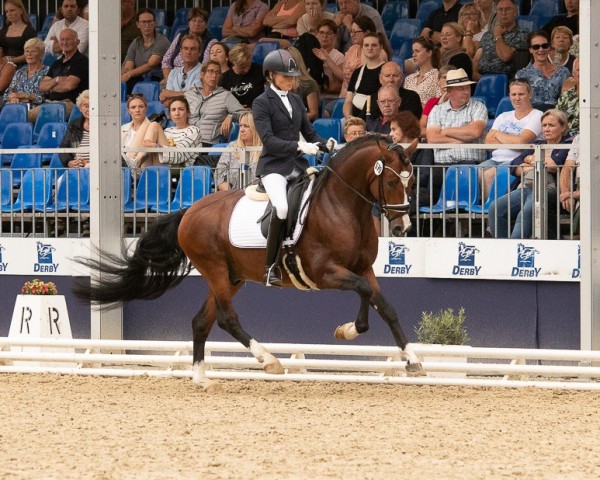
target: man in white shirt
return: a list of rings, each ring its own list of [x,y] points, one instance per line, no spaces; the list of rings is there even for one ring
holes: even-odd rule
[[[63,29],[68,28],[77,32],[79,42],[78,50],[83,54],[88,55],[89,32],[89,26],[88,21],[79,16],[80,10],[76,0],[63,0],[61,7],[61,12],[64,18],[56,22],[52,25],[44,42],[45,46],[45,52],[49,54],[58,55],[62,53],[59,41],[60,33]]]

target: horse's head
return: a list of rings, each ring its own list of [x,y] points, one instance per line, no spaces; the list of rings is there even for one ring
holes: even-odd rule
[[[371,193],[379,201],[382,212],[388,219],[390,223],[390,231],[393,236],[400,236],[406,234],[411,228],[409,213],[409,201],[415,179],[413,167],[410,161],[410,157],[419,142],[415,139],[406,149],[395,143],[389,144],[387,147],[379,143],[381,158],[375,162],[373,169],[377,178],[370,183]]]

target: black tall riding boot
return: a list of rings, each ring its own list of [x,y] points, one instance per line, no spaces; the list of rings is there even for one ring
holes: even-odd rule
[[[271,286],[282,287],[282,273],[279,264],[279,259],[284,233],[285,220],[281,220],[276,214],[275,210],[273,210],[270,221],[267,242],[264,282],[266,286]]]

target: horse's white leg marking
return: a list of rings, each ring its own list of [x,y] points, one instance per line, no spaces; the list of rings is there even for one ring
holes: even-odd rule
[[[192,378],[193,382],[196,386],[201,388],[206,391],[210,391],[214,389],[219,383],[215,381],[210,379],[206,376],[206,366],[204,361],[193,363],[193,374]]]
[[[350,322],[337,327],[334,333],[334,338],[341,340],[352,340],[360,336],[356,329],[354,322]]]
[[[283,374],[284,370],[281,364],[277,358],[270,353],[259,343],[255,340],[251,338],[250,345],[250,352],[254,355],[258,362],[262,364],[263,369],[266,373],[277,374]]]
[[[407,361],[406,370],[408,376],[425,376],[425,372],[421,365],[421,359],[415,354],[410,343],[405,346],[405,349],[401,353],[401,358]]]

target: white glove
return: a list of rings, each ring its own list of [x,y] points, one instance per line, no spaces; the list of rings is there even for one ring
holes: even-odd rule
[[[331,153],[332,155],[337,147],[338,143],[333,137],[330,137],[326,142],[326,146],[329,151],[330,155]]]
[[[305,154],[311,155],[315,155],[319,152],[319,148],[317,143],[312,143],[304,142],[300,141],[299,143],[298,141],[298,150]]]

